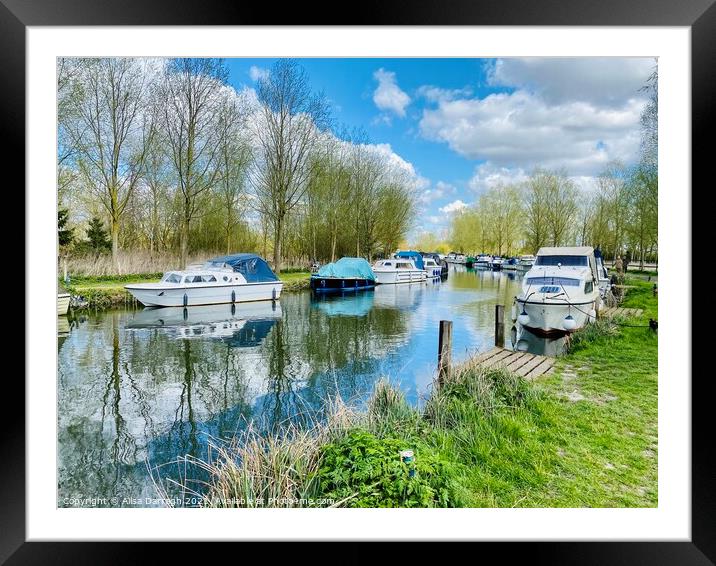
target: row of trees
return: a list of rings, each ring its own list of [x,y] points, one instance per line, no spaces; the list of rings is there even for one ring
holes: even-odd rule
[[[599,246],[607,258],[628,252],[639,261],[656,258],[658,247],[658,76],[655,70],[644,88],[648,94],[648,101],[641,116],[642,144],[638,163],[629,167],[617,162],[610,163],[596,179],[596,187],[579,189],[565,172],[536,169],[524,183],[495,186],[480,196],[474,205],[452,219],[449,243],[455,250],[465,252],[488,252],[498,254],[535,253],[540,247],[576,244]]]
[[[117,58],[109,59],[61,59],[58,63],[58,182],[60,205],[69,209],[69,222],[76,227],[94,216],[106,220],[111,242],[111,251],[117,270],[119,250],[177,251],[184,267],[190,251],[258,251],[271,256],[278,271],[284,258],[332,259],[347,252],[368,256],[394,248],[407,232],[414,200],[410,176],[360,135],[339,135],[333,132],[328,103],[322,94],[313,92],[304,69],[293,60],[279,60],[265,77],[259,80],[256,89],[238,92],[227,83],[228,71],[222,59],[190,58],[166,60]]]

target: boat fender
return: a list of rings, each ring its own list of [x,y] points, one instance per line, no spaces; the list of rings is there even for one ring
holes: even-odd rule
[[[186,307],[188,306],[188,295],[185,293],[183,297],[183,306]]]
[[[511,318],[513,322],[517,320],[517,315],[518,317],[517,311],[517,307],[516,302],[513,302],[513,304],[511,310]]]
[[[185,306],[185,308],[183,308],[183,320],[185,320],[185,322],[188,318],[188,310]]]
[[[236,312],[236,308],[235,304],[232,304],[231,307],[231,312],[232,316],[234,316]]]
[[[342,287],[345,287],[345,280],[344,280],[340,283],[342,283]]]
[[[235,290],[232,290],[231,296],[231,300],[232,304],[236,302]]]
[[[326,283],[326,281],[322,279],[321,282],[321,287],[325,287]]]
[[[275,301],[276,299],[276,290],[275,286],[272,290],[272,301]]]

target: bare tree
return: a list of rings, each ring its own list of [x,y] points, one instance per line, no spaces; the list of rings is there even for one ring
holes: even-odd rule
[[[79,78],[84,95],[77,104],[76,119],[72,121],[68,129],[76,155],[78,169],[90,190],[94,192],[109,216],[113,259],[116,269],[120,270],[118,259],[118,238],[121,219],[134,190],[142,176],[148,147],[154,130],[146,105],[147,80],[141,65],[136,60],[125,58],[92,59],[82,65]]]
[[[305,193],[312,170],[317,161],[310,158],[319,140],[320,133],[328,124],[328,108],[323,95],[312,93],[305,70],[293,60],[280,59],[272,68],[269,74],[258,82],[257,92],[261,110],[261,119],[255,121],[255,132],[259,147],[257,165],[254,170],[255,186],[258,208],[269,220],[273,231],[273,267],[280,273],[282,256],[282,242],[288,213],[300,202]]]
[[[241,102],[234,98],[228,98],[223,101],[219,116],[218,132],[220,137],[219,144],[219,160],[220,180],[218,185],[225,216],[224,225],[226,240],[226,250],[227,254],[231,252],[231,235],[239,220],[238,213],[242,205],[247,168],[251,158],[251,148],[247,140],[242,137],[242,130],[246,124],[247,113]]]
[[[160,111],[162,127],[167,140],[170,157],[176,174],[178,187],[181,197],[180,240],[181,268],[186,267],[189,245],[189,234],[191,221],[201,212],[200,198],[216,185],[221,173],[220,165],[222,136],[219,121],[225,97],[233,94],[223,89],[227,76],[227,71],[222,59],[200,58],[173,59],[167,66],[164,77],[159,86],[157,101]]]

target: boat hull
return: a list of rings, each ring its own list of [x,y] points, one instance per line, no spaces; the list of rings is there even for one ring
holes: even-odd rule
[[[426,268],[425,273],[426,271],[427,278],[440,278],[442,275],[442,268],[439,266],[435,267],[430,267]]]
[[[382,271],[373,269],[376,277],[376,283],[381,284],[396,284],[407,283],[424,282],[427,278],[427,273],[423,270],[390,270]]]
[[[164,307],[193,306],[272,300],[279,299],[284,282],[278,282],[254,283],[249,283],[234,285],[213,285],[193,288],[176,286],[172,288],[162,284],[141,284],[125,286],[126,290],[132,294],[139,302],[146,306]]]
[[[595,319],[588,314],[595,307],[596,301],[572,306],[560,303],[538,302],[525,302],[517,298],[517,312],[521,314],[523,307],[529,318],[529,322],[523,325],[531,330],[545,334],[558,333],[565,334],[584,327],[588,323]],[[567,330],[564,326],[564,321],[568,314],[572,316],[576,324],[575,329]]]
[[[68,312],[70,301],[70,293],[58,293],[57,298],[57,314],[61,316],[67,314]]]
[[[374,288],[376,283],[374,280],[361,278],[339,278],[312,276],[310,282],[310,286],[315,292],[322,293],[356,291]]]

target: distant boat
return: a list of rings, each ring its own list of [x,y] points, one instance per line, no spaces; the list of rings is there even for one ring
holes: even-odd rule
[[[425,257],[423,258],[426,274],[428,278],[440,278],[442,275],[442,267],[431,257]]]
[[[504,259],[500,257],[493,257],[490,265],[493,270],[501,270],[504,262]]]
[[[426,271],[416,265],[413,259],[399,257],[390,259],[379,260],[373,264],[372,269],[376,277],[376,283],[381,284],[392,284],[422,282],[426,281],[427,277]]]
[[[310,287],[316,292],[335,292],[364,290],[374,288],[376,283],[376,277],[371,268],[370,264],[363,258],[344,257],[336,262],[327,264],[319,269],[317,273],[311,276]]]
[[[422,254],[424,260],[428,258],[434,259],[437,265],[440,266],[440,278],[447,278],[449,273],[449,267],[445,257],[440,254],[433,252],[428,252]]]
[[[154,283],[141,283],[126,285],[125,289],[144,305],[161,307],[194,306],[279,299],[283,285],[264,259],[255,254],[243,253],[226,256],[220,256],[209,260],[201,267],[179,271],[170,271],[164,274],[160,282]]]
[[[519,271],[527,271],[533,267],[535,260],[535,255],[522,255],[519,256],[516,268]]]
[[[521,325],[543,333],[562,332],[571,332],[594,320],[602,305],[598,281],[597,267],[592,247],[542,247],[538,252],[535,264],[523,279],[521,293],[515,300],[512,316]]]
[[[517,267],[518,259],[513,257],[508,259],[503,262],[502,267],[503,270],[514,271]]]
[[[466,257],[465,266],[468,268],[472,268],[476,262],[477,258],[473,256],[468,256]]]
[[[476,257],[474,266],[477,268],[490,268],[492,261],[493,257],[485,254],[480,254]]]

